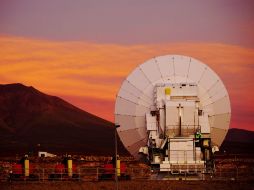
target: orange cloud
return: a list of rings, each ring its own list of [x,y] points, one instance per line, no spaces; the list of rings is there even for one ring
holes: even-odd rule
[[[215,43],[183,43],[165,44],[135,45],[101,44],[82,42],[61,42],[2,36],[0,40],[1,47],[0,52],[0,83],[11,83],[18,82],[33,86],[46,93],[63,97],[70,102],[87,111],[109,120],[113,121],[114,105],[115,98],[121,83],[136,66],[153,57],[166,54],[181,54],[194,57],[207,64],[218,73],[223,80],[229,92],[232,103],[233,116],[232,119],[232,127],[244,128],[254,130],[250,127],[254,121],[249,115],[254,113],[254,100],[253,102],[254,91],[252,88],[254,80],[254,49],[244,48],[239,46]]]

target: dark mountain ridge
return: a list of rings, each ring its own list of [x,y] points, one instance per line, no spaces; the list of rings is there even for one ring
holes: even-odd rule
[[[34,151],[39,144],[41,149],[57,153],[63,153],[68,152],[84,154],[111,155],[114,151],[114,125],[110,122],[93,115],[78,108],[57,97],[44,94],[32,87],[28,87],[21,84],[8,84],[6,85],[0,85],[0,137],[1,139],[0,144],[1,154],[13,154],[26,152],[30,150]],[[126,152],[121,143],[120,143],[119,147],[124,154]]]
[[[230,128],[220,148],[221,152],[225,151],[230,154],[254,154],[254,148],[253,150],[254,144],[254,131],[243,130],[243,129],[232,128],[231,130]]]

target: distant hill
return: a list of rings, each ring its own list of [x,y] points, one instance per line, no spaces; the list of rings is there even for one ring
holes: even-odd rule
[[[112,155],[114,151],[114,127],[113,123],[100,118],[80,109],[57,97],[44,94],[32,87],[28,87],[21,84],[8,84],[6,85],[0,85],[0,151],[0,155],[10,155],[21,154],[29,151],[44,150],[51,152],[58,153],[96,154],[97,155]],[[119,149],[122,153],[126,154],[127,152],[120,142]]]
[[[254,154],[254,131],[249,131],[241,129],[231,128],[233,129],[229,129],[224,141],[221,146],[221,151],[225,151],[224,150],[228,153],[245,154]]]

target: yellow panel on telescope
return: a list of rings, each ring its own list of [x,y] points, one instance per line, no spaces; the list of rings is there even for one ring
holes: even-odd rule
[[[171,93],[171,89],[169,88],[165,88],[165,95],[170,95]]]

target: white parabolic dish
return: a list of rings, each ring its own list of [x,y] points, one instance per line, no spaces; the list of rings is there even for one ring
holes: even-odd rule
[[[203,63],[198,60],[191,57],[176,55],[166,55],[153,58],[140,65],[124,80],[116,98],[115,109],[115,123],[121,126],[117,129],[120,138],[126,148],[133,156],[137,156],[140,147],[147,145],[147,135],[145,119],[145,115],[150,112],[154,104],[154,86],[159,83],[196,83],[198,87],[198,95],[202,109],[208,113],[211,130],[211,138],[212,144],[219,147],[222,143],[227,133],[230,123],[231,111],[229,95],[223,83],[217,74],[213,70]]]

